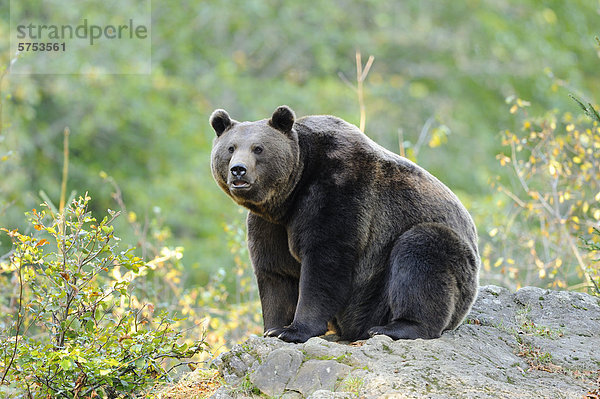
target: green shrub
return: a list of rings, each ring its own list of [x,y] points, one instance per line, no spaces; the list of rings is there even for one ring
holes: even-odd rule
[[[241,342],[251,335],[262,333],[262,319],[257,287],[247,251],[244,212],[240,210],[233,214],[229,222],[222,226],[225,233],[226,243],[230,252],[227,261],[210,268],[215,270],[203,284],[193,283],[193,277],[197,270],[194,264],[194,259],[186,264],[183,260],[184,247],[167,247],[171,234],[169,227],[164,225],[164,217],[159,207],[154,207],[153,214],[142,216],[127,208],[116,180],[102,171],[101,176],[113,189],[112,197],[123,215],[119,231],[130,229],[136,239],[139,255],[145,259],[149,259],[147,268],[134,275],[117,267],[112,274],[123,279],[122,273],[132,279],[129,289],[133,301],[141,302],[141,298],[149,299],[157,309],[180,313],[187,318],[178,322],[177,327],[185,332],[187,340],[192,342],[198,329],[202,327],[205,331],[203,338],[211,350],[200,354],[199,360],[209,360],[209,357],[228,350],[233,344]]]
[[[119,250],[119,240],[114,234],[113,222],[119,213],[109,210],[109,215],[98,221],[88,210],[88,194],[73,201],[62,213],[34,210],[28,215],[36,235],[26,235],[14,230],[1,229],[12,239],[13,249],[1,265],[2,280],[11,294],[3,296],[0,311],[0,382],[13,396],[78,398],[83,397],[132,397],[168,377],[169,360],[188,358],[200,352],[204,346],[202,340],[191,343],[181,343],[182,333],[174,328],[179,319],[163,313],[155,316],[154,303],[140,303],[139,297],[132,297],[132,281],[152,265],[135,256],[133,249]]]
[[[600,296],[600,290],[597,289],[600,284],[600,228],[594,228],[592,235],[588,238],[582,236],[582,240],[584,244],[583,248],[587,251],[590,258],[594,260],[592,264],[591,262],[588,268],[590,273],[596,277],[596,289],[595,293]]]
[[[503,133],[502,144],[508,149],[497,157],[503,167],[511,172],[512,178],[509,182],[497,180],[493,183],[498,190],[508,196],[509,202],[502,217],[502,223],[488,231],[491,241],[483,250],[484,266],[488,272],[498,271],[504,278],[503,283],[509,285],[527,285],[548,286],[556,288],[587,289],[599,293],[600,273],[598,267],[593,265],[591,254],[581,250],[578,244],[579,238],[593,233],[600,222],[600,122],[594,117],[592,105],[588,105],[590,112],[585,113],[593,118],[551,111],[539,116],[531,116],[528,112],[529,103],[520,99],[510,99],[510,112],[518,117],[519,128]],[[517,267],[516,262],[525,267]],[[586,106],[579,102],[585,111]]]

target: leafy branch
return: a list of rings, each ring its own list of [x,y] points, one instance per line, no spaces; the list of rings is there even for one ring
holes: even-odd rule
[[[202,351],[206,344],[201,340],[189,343],[181,343],[182,332],[174,329],[180,319],[163,313],[157,317],[153,317],[154,304],[139,302],[130,292],[131,284],[147,264],[133,253],[133,249],[118,250],[119,238],[115,236],[113,224],[119,213],[112,211],[101,220],[97,220],[88,209],[90,198],[86,193],[65,207],[61,215],[34,210],[29,215],[31,225],[40,237],[31,237],[14,230],[0,229],[11,238],[14,249],[11,254],[8,267],[17,275],[20,292],[10,342],[15,344],[0,346],[0,356],[6,359],[0,383],[16,387],[34,397],[45,396],[70,398],[103,396],[108,398],[131,397],[140,390],[154,385],[157,379],[168,379],[169,360],[187,359]],[[119,267],[129,270],[129,278],[111,278]],[[138,321],[143,311],[143,322]]]
[[[581,108],[587,116],[598,122],[600,122],[600,115],[598,112],[591,103],[588,102],[587,105],[573,95],[569,93],[569,97],[571,97]]]

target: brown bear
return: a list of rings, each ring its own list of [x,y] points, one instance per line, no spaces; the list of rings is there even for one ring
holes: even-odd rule
[[[418,165],[385,149],[371,140],[355,126],[333,116],[309,116],[296,120],[293,110],[286,106],[279,106],[270,118],[253,122],[237,122],[221,109],[213,112],[209,121],[216,133],[211,156],[212,173],[220,188],[238,204],[247,208],[248,247],[258,284],[263,314],[265,334],[291,342],[303,342],[312,337],[326,333],[329,325],[343,340],[365,339],[375,334],[385,334],[394,339],[437,338],[443,331],[456,328],[468,312],[477,294],[479,262],[476,230],[471,217],[459,200],[445,185]]]

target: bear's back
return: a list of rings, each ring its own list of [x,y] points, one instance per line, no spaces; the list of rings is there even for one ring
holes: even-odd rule
[[[375,169],[383,169],[387,171],[386,175],[391,176],[396,173],[419,176],[428,175],[437,180],[426,171],[415,163],[388,150],[371,139],[355,126],[338,117],[327,115],[314,115],[301,118],[296,123],[301,150],[305,148],[307,157],[314,161],[328,159],[336,162],[350,162],[356,168],[371,168],[365,171],[369,174]]]
[[[349,195],[341,196],[337,194],[352,192],[355,200],[379,206],[369,206],[372,210],[379,209],[383,211],[379,214],[373,213],[370,218],[372,223],[384,225],[393,230],[399,227],[403,230],[415,224],[426,222],[440,222],[454,228],[476,250],[477,236],[472,219],[460,201],[452,191],[434,176],[413,162],[386,149],[372,140],[355,126],[337,117],[327,115],[306,116],[298,120],[295,125],[298,135],[300,150],[304,155],[304,166],[307,177],[301,184],[321,183],[327,190],[326,198],[335,198],[340,197],[338,201],[349,201]],[[418,207],[414,204],[421,204],[422,208]],[[390,220],[390,214],[396,215]]]

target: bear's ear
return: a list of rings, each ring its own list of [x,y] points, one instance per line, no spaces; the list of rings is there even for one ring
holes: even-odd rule
[[[293,110],[286,105],[282,105],[277,108],[272,115],[271,120],[270,118],[269,123],[272,127],[285,133],[289,133],[291,130],[295,121],[295,115]]]
[[[224,131],[225,131],[233,125],[233,122],[229,115],[225,110],[221,109],[216,109],[211,115],[209,119],[211,125],[216,132],[217,136],[221,136]]]

